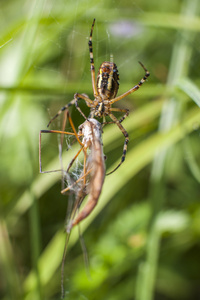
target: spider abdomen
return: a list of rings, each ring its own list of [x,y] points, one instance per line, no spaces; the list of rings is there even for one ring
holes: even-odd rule
[[[114,99],[117,94],[119,86],[119,76],[117,67],[115,63],[109,62],[103,62],[100,67],[98,72],[97,79],[97,89],[98,95],[103,99],[101,100],[108,99]]]

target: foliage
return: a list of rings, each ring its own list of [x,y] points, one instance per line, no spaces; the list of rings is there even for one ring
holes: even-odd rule
[[[0,171],[1,211],[0,218],[0,297],[5,300],[60,299],[60,266],[65,242],[64,225],[68,198],[60,195],[60,173],[39,174],[38,163],[38,135],[40,129],[46,129],[49,120],[61,107],[72,99],[75,92],[86,93],[92,97],[88,47],[87,43],[92,20],[96,18],[94,33],[94,55],[96,72],[102,61],[109,60],[112,53],[120,74],[120,95],[143,78],[143,71],[137,61],[142,61],[152,75],[140,90],[116,104],[130,109],[131,113],[123,123],[130,136],[126,160],[116,172],[106,178],[102,194],[94,211],[81,225],[90,262],[88,277],[85,268],[77,230],[73,230],[68,249],[65,272],[66,299],[120,299],[153,300],[195,299],[199,298],[200,238],[200,194],[199,125],[200,121],[199,60],[199,42],[197,38],[200,29],[199,0],[169,1],[145,0],[127,1],[63,1],[40,0],[30,1],[6,1],[1,4],[0,72],[0,136],[1,140]],[[122,154],[123,136],[115,125],[106,125],[103,132],[104,152],[107,157],[106,163],[108,173],[116,166]],[[43,143],[42,152],[43,168],[50,171],[58,167],[57,138],[48,135]],[[72,108],[72,117],[77,127],[84,121],[76,109]],[[75,147],[64,153],[66,166],[73,156]],[[53,124],[55,129],[60,129],[60,119]]]

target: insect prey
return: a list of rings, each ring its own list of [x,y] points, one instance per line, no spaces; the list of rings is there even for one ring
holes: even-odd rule
[[[104,164],[105,157],[103,153],[102,138],[101,140],[102,129],[101,124],[95,119],[90,118],[79,126],[79,130],[78,135],[82,137],[83,150],[84,154],[84,164],[82,173],[76,182],[61,191],[62,194],[71,189],[75,184],[79,186],[76,190],[75,211],[79,207],[86,195],[89,194],[87,203],[84,208],[80,211],[76,217],[73,217],[70,223],[67,227],[67,232],[71,231],[71,228],[79,223],[89,215],[96,205],[98,201],[101,192],[105,177],[105,162]],[[70,162],[67,172],[68,174],[72,164]]]
[[[75,190],[75,202],[73,210],[69,221],[66,228],[67,236],[63,256],[61,270],[61,291],[62,299],[64,296],[64,266],[68,242],[72,228],[77,225],[89,215],[93,210],[97,204],[101,192],[105,177],[105,165],[104,163],[105,157],[103,153],[103,148],[101,134],[102,136],[102,127],[100,123],[95,119],[90,118],[79,126],[78,136],[80,136],[82,140],[82,149],[84,153],[84,163],[82,172],[78,179],[69,186],[61,191],[62,194],[66,193],[67,191],[71,189]],[[68,167],[66,176],[70,176],[69,172],[74,162],[77,157],[77,155],[73,158]],[[79,211],[79,209],[84,199],[88,194],[88,199],[84,207]],[[76,188],[74,189],[74,185]]]

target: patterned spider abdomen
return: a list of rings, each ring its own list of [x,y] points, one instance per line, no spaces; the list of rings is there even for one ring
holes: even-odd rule
[[[102,99],[103,100],[109,100],[115,98],[115,97],[117,94],[119,86],[119,76],[117,67],[115,63],[109,62],[103,62],[100,67],[98,72],[97,79],[97,90],[99,95]]]

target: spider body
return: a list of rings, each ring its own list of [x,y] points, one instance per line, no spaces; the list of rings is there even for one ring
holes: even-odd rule
[[[97,79],[97,92],[101,99],[104,100],[109,100],[115,98],[115,97],[117,94],[119,87],[119,76],[117,67],[115,63],[109,62],[103,62],[100,67],[98,72]]]
[[[92,41],[93,27],[94,29],[95,19],[94,20],[91,29],[90,36],[88,44],[89,45],[90,63],[91,75],[94,100],[91,100],[86,94],[82,94],[76,93],[73,100],[62,108],[50,121],[48,125],[65,110],[70,106],[75,104],[77,108],[84,118],[87,119],[85,115],[81,110],[78,105],[78,101],[82,98],[90,109],[89,117],[92,118],[96,117],[99,118],[103,118],[103,124],[107,124],[114,123],[118,126],[125,138],[122,157],[120,162],[116,168],[111,172],[109,174],[113,172],[122,164],[125,159],[128,144],[129,140],[128,134],[125,129],[121,124],[124,119],[128,116],[129,110],[125,108],[124,109],[112,107],[112,104],[124,98],[139,89],[144,82],[146,81],[150,74],[148,70],[144,66],[141,62],[139,62],[145,72],[145,76],[140,80],[138,84],[134,86],[122,95],[117,96],[119,85],[119,76],[117,67],[115,63],[106,61],[102,63],[99,69],[97,76],[97,81],[95,78],[95,71],[93,55]],[[125,114],[119,119],[113,114],[114,112],[123,113]],[[110,116],[111,121],[106,121],[105,117]]]
[[[100,67],[98,72],[96,85],[97,89],[97,94],[94,95],[95,99],[91,102],[86,102],[87,106],[90,107],[90,117],[92,118],[96,117],[101,118],[107,116],[109,116],[111,111],[111,105],[110,100],[114,98],[117,94],[119,86],[119,76],[117,67],[115,63],[109,62],[108,63],[107,61],[102,63]],[[76,97],[78,101],[79,94],[75,94],[75,99]]]

